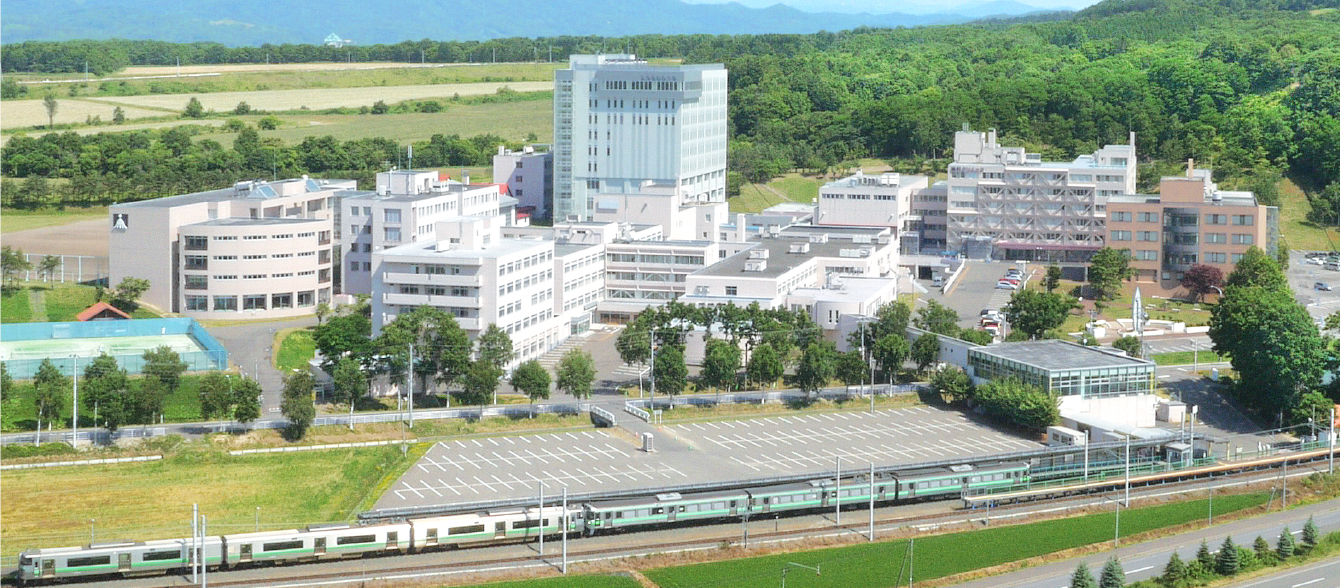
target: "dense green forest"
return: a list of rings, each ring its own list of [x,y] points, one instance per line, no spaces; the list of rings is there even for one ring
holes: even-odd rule
[[[339,49],[295,45],[243,48],[209,44],[178,45],[137,41],[26,43],[4,47],[4,70],[72,71],[97,56],[100,71],[182,57],[182,63],[263,61],[266,53],[292,62],[342,59],[342,51],[359,51],[359,60],[415,58],[421,49],[427,61],[477,60],[473,47],[499,47],[499,59],[531,59],[535,46],[554,45],[556,56],[623,46],[648,57],[681,57],[690,62],[724,62],[730,70],[731,169],[745,179],[760,181],[792,169],[821,169],[857,157],[945,157],[961,124],[999,129],[1004,143],[1028,146],[1050,158],[1066,158],[1125,140],[1134,130],[1146,174],[1152,178],[1191,157],[1214,168],[1217,179],[1229,186],[1256,189],[1269,201],[1275,181],[1286,172],[1315,194],[1340,177],[1340,0],[1108,0],[1062,21],[984,23],[911,29],[866,29],[809,35],[645,36],[625,38],[510,39],[481,43],[421,42]],[[83,137],[71,133],[12,139],[0,155],[0,171],[9,178],[70,177],[70,203],[136,199],[225,184],[234,179],[307,173],[364,177],[397,158],[395,141],[315,141],[289,147],[243,135],[231,149],[172,130]],[[445,137],[435,146],[416,146],[416,164],[431,165],[420,153],[454,151],[459,161],[469,141]],[[36,180],[25,180],[23,189],[3,190],[7,205],[23,194],[42,194]]]

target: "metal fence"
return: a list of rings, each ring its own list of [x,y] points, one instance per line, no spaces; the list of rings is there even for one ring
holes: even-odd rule
[[[179,352],[180,359],[187,364],[189,371],[227,369],[228,355],[226,349],[195,320],[188,318],[162,318],[112,321],[21,323],[0,325],[0,339],[8,342],[90,338],[106,338],[187,334],[201,346],[201,351]],[[4,359],[4,364],[13,379],[31,379],[46,358],[25,358],[21,359]],[[119,366],[134,374],[141,373],[145,360],[138,353],[113,355]],[[53,361],[54,365],[67,377],[73,375],[76,366],[74,361]]]
[[[624,410],[648,422],[656,409],[670,409],[676,406],[712,406],[720,404],[749,404],[781,403],[795,401],[800,402],[817,398],[831,400],[851,400],[868,398],[871,393],[880,396],[894,396],[918,393],[924,386],[917,384],[905,385],[881,385],[858,387],[846,387],[823,389],[811,394],[796,390],[750,391],[711,395],[705,394],[678,396],[662,396],[654,398],[630,399],[625,402]]]
[[[23,272],[22,279],[26,281],[53,281],[59,283],[82,283],[107,280],[109,276],[109,258],[105,257],[74,255],[52,255],[60,259],[60,265],[50,277],[37,271],[47,254],[25,253],[24,258],[32,265],[32,269]]]

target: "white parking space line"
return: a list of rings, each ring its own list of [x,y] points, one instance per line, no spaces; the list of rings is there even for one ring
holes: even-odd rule
[[[490,492],[494,492],[493,491],[492,485],[482,480],[478,477],[473,477],[473,479],[477,481],[480,485],[482,485],[487,488]]]
[[[487,459],[480,453],[476,452],[475,455],[481,460],[487,463],[490,468],[495,467],[492,461]]]
[[[458,496],[460,496],[461,492],[457,490],[451,485],[446,482],[439,477],[437,480],[441,487],[449,490],[453,492]]]
[[[490,437],[486,439],[496,446],[500,445],[499,444],[496,440],[491,437]]]
[[[511,490],[511,484],[502,480],[496,475],[491,475],[492,478],[500,484],[501,484],[509,490]]]

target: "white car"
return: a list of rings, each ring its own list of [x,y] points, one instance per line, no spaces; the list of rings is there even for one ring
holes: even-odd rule
[[[996,289],[1018,290],[1018,285],[1005,281],[1001,281],[996,284]]]

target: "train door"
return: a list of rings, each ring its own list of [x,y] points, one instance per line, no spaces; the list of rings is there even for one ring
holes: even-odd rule
[[[38,577],[43,578],[47,578],[54,577],[55,559],[46,559],[41,561],[40,571]]]
[[[667,522],[674,522],[676,519],[676,515],[677,509],[675,506],[667,507]],[[678,508],[683,508],[682,506]]]
[[[131,570],[131,553],[120,553],[118,556],[118,572],[126,572]]]
[[[314,555],[320,556],[326,554],[326,538],[322,537],[314,538]]]
[[[729,503],[729,515],[734,516],[738,514],[738,500],[731,500]]]
[[[239,560],[242,562],[247,562],[252,561],[253,544],[248,543],[240,545],[240,553]]]
[[[387,533],[386,546],[389,549],[393,549],[398,548],[398,531],[391,531]]]
[[[432,547],[438,545],[438,529],[434,528],[430,528],[426,530],[426,546]]]
[[[505,537],[506,533],[506,524],[505,520],[504,522],[495,522],[495,538],[501,539]]]
[[[762,508],[761,512],[770,512],[771,508],[771,497],[763,497],[762,502]]]

